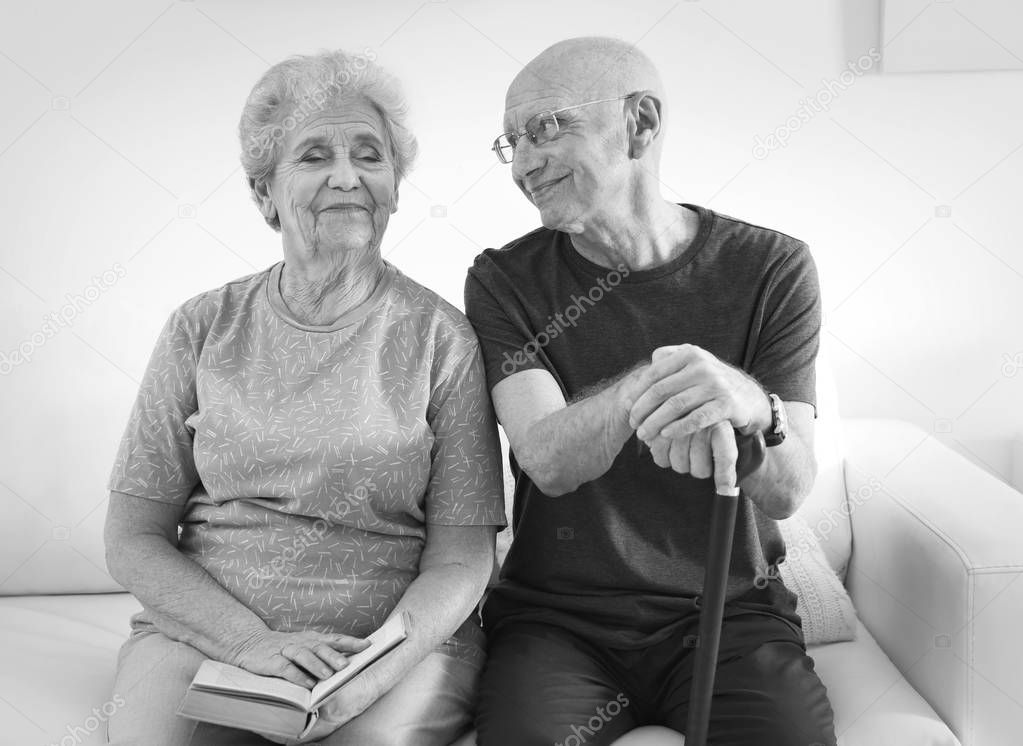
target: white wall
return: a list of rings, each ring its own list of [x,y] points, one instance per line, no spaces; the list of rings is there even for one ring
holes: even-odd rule
[[[0,502],[7,516],[33,510],[66,527],[101,522],[105,480],[140,377],[159,328],[172,307],[200,291],[264,267],[280,258],[279,241],[251,206],[238,165],[235,129],[242,102],[259,74],[284,56],[325,47],[371,48],[406,84],[422,149],[420,164],[404,187],[383,247],[389,259],[460,306],[464,271],[477,253],[535,227],[536,217],[487,147],[500,128],[504,88],[521,64],[556,39],[583,34],[613,34],[637,43],[657,61],[669,85],[670,130],[663,176],[665,194],[783,230],[810,242],[819,265],[825,294],[826,330],[845,415],[902,417],[923,425],[997,475],[1009,476],[1011,439],[1023,430],[1023,342],[1023,250],[1016,228],[1023,157],[1023,72],[883,76],[875,66],[792,134],[788,145],[758,159],[752,154],[756,136],[766,137],[879,40],[878,3],[848,0],[560,2],[183,2],[126,1],[5,3],[0,30],[0,200],[5,236],[0,249],[0,353],[31,347],[30,363],[1,365]],[[46,316],[89,289],[69,325],[37,346]]]

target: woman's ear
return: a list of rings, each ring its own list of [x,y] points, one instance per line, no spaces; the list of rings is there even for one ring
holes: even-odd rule
[[[391,201],[390,208],[390,213],[393,214],[397,212],[398,206],[399,192],[398,187],[396,184]]]
[[[277,218],[277,210],[270,192],[269,185],[265,180],[249,179],[250,189],[259,208],[265,219],[269,221]]]
[[[660,132],[662,122],[661,115],[661,101],[652,90],[644,90],[634,93],[630,104],[631,121],[629,128],[629,135],[630,139],[629,148],[630,157],[636,159],[642,158],[650,149]]]

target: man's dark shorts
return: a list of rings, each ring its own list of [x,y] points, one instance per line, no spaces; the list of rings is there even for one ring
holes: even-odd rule
[[[480,746],[602,746],[643,725],[661,725],[685,733],[699,616],[691,613],[664,640],[640,649],[615,649],[590,643],[564,626],[529,620],[507,620],[491,632],[488,659],[483,675],[477,721]],[[824,688],[806,651],[800,626],[780,616],[728,605],[721,635],[708,741],[709,745],[835,746],[833,714]]]

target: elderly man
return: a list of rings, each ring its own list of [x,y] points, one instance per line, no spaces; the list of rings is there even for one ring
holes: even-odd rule
[[[713,486],[734,477],[735,433],[765,432],[770,447],[764,466],[744,479],[733,552],[710,724],[711,743],[799,746],[835,743],[832,710],[805,646],[794,597],[776,576],[785,551],[776,521],[793,514],[814,483],[815,358],[819,343],[820,303],[815,265],[804,242],[694,205],[670,203],[659,195],[658,176],[667,107],[658,73],[644,54],[616,39],[588,38],[563,41],[542,52],[514,79],[507,93],[504,129],[493,148],[527,199],[538,209],[543,227],[478,257],[466,281],[466,311],[480,338],[495,408],[510,440],[515,478],[514,541],[483,615],[490,642],[477,720],[481,745],[638,743],[636,728],[646,730],[652,742],[678,743],[686,724]]]

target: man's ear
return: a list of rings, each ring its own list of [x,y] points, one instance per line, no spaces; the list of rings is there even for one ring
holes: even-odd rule
[[[662,122],[661,115],[661,102],[654,92],[649,90],[645,90],[634,93],[630,105],[631,120],[629,128],[630,145],[629,149],[630,157],[636,159],[642,158],[650,149],[660,132]]]
[[[399,192],[398,186],[396,183],[390,205],[390,213],[392,214],[396,213],[398,208]]]
[[[269,190],[269,185],[266,181],[262,180],[249,179],[250,189],[259,208],[265,219],[272,220],[277,217],[277,210]]]

